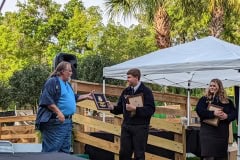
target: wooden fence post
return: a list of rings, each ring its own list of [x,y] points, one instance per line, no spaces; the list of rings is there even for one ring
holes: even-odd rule
[[[175,152],[175,160],[186,160],[186,132],[184,124],[182,128],[182,133],[181,135],[177,134],[174,134],[174,140],[183,144],[183,152],[182,154],[178,153]]]

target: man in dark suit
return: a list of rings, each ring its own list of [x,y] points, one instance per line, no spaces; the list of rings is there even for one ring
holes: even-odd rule
[[[128,87],[124,89],[118,101],[117,106],[110,105],[111,109],[111,113],[116,114],[123,114],[123,118],[124,117],[121,129],[120,154],[120,160],[130,160],[134,152],[134,159],[139,160],[145,160],[145,153],[147,142],[148,137],[149,125],[151,117],[155,111],[154,97],[153,96],[152,91],[141,82],[140,81],[141,74],[140,69],[134,68],[127,71],[127,77]],[[133,95],[143,95],[143,107],[139,107],[128,103],[127,98]]]

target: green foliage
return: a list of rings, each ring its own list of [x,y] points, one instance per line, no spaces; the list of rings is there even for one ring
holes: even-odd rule
[[[11,86],[11,96],[14,100],[18,106],[34,106],[37,104],[43,84],[49,75],[49,69],[50,68],[45,65],[29,65],[31,66],[27,66],[22,70],[15,72],[14,73],[12,77],[10,78],[9,83]]]
[[[94,53],[91,51],[95,50],[99,40],[99,35],[103,25],[101,22],[101,17],[97,7],[92,7],[87,10],[83,10],[80,8],[74,8],[74,12],[73,17],[71,17],[68,21],[66,28],[61,31],[58,36],[59,44],[61,47],[63,52],[74,53],[83,53],[81,52]]]
[[[132,28],[127,28],[123,26],[111,23],[107,25],[107,26],[104,30],[101,39],[101,41],[98,47],[99,51],[100,54],[105,55],[109,57],[114,61],[119,63],[133,58],[138,57],[158,49],[157,48],[155,44],[154,34],[150,27],[146,28],[140,25],[131,27]]]
[[[191,23],[191,21],[189,21],[191,25],[189,26],[196,26],[200,24],[199,21],[207,24],[202,27],[204,28],[199,28],[193,32],[198,34],[198,33],[203,31],[207,34],[203,34],[206,36],[211,34],[210,32],[210,28],[213,27],[218,30],[222,28],[223,30],[224,31],[220,31],[220,38],[223,39],[227,40],[231,39],[231,42],[235,42],[232,40],[237,40],[239,36],[239,34],[234,35],[235,32],[238,27],[239,20],[237,20],[240,14],[240,1],[236,0],[210,0],[212,1],[206,0],[199,1],[185,0],[180,0],[179,3],[183,7],[182,11],[184,12],[184,16],[191,19],[195,19],[194,23]],[[224,21],[222,26],[221,23],[217,26],[211,24],[213,19],[215,22],[217,18],[219,23],[220,21],[221,17]],[[223,15],[222,15],[218,13],[217,17],[212,14],[217,12],[213,11],[217,9],[222,9],[223,13]],[[203,36],[199,36],[197,37],[201,37]],[[239,40],[238,43],[239,45]]]
[[[56,37],[60,31],[66,26],[66,21],[63,16],[60,10],[60,5],[55,3],[50,0],[36,1],[31,0],[27,3],[19,3],[19,11],[17,14],[18,19],[14,21],[16,24],[18,31],[24,35],[21,45],[22,53],[21,57],[25,57],[30,59],[33,61],[40,63],[46,62],[47,58],[44,52],[53,41],[54,37]]]
[[[8,109],[11,105],[12,104],[12,100],[10,96],[10,90],[9,86],[8,86],[3,82],[0,81],[0,110],[4,110]]]
[[[171,29],[172,45],[175,45],[185,43],[194,40],[198,37],[198,38],[206,36],[210,35],[209,34],[208,24],[210,20],[210,15],[209,17],[208,13],[203,12],[198,18],[198,16],[194,16],[186,15],[183,9],[181,9],[181,5],[180,5],[179,1],[174,1],[168,8],[168,13],[171,19]]]
[[[93,82],[102,83],[103,79],[103,67],[112,65],[113,63],[109,58],[109,57],[97,54],[92,54],[84,56],[81,60],[78,66],[78,75],[80,80],[88,81]]]
[[[22,38],[21,34],[20,34],[11,27],[11,25],[2,24],[1,26],[0,24],[0,56],[0,78],[1,80],[6,82],[15,70],[21,69],[25,62],[26,62],[23,58],[19,58],[20,56],[21,51],[18,40]]]
[[[78,0],[70,0],[69,2],[65,4],[63,12],[64,16],[64,18],[69,19],[74,16],[74,10],[76,9],[83,10],[86,8],[83,6],[83,2]]]
[[[232,16],[224,19],[225,20],[224,29],[222,36],[224,39],[225,40],[231,43],[238,44],[239,46],[240,42],[240,27],[239,29],[240,22],[238,17],[240,16],[236,14],[232,14]]]

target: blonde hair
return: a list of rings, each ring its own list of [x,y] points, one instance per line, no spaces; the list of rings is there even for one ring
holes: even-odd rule
[[[213,79],[209,82],[211,83],[212,82],[216,84],[217,84],[218,88],[218,90],[215,95],[211,95],[213,94],[211,93],[209,88],[211,87],[208,88],[205,95],[209,101],[213,100],[214,96],[220,97],[219,98],[220,102],[225,104],[228,103],[229,103],[229,101],[227,95],[225,91],[221,80],[217,79]]]
[[[64,61],[63,61],[59,63],[54,71],[50,74],[49,78],[52,77],[56,76],[60,76],[62,74],[60,73],[67,69],[67,66],[70,65],[71,67],[71,63]]]

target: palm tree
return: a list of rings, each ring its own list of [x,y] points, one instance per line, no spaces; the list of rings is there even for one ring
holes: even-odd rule
[[[146,14],[149,21],[149,22],[153,22],[155,31],[156,31],[156,38],[157,46],[160,48],[166,48],[171,46],[170,35],[170,21],[169,16],[165,9],[165,6],[169,3],[167,2],[172,2],[169,0],[105,0],[105,4],[107,8],[109,14],[111,18],[121,15],[125,17],[132,16],[137,17],[140,13],[142,14]]]
[[[199,16],[200,14],[197,13],[201,13],[205,11],[209,12],[211,17],[209,25],[209,30],[211,35],[215,37],[219,38],[221,34],[224,30],[224,21],[225,17],[229,17],[233,12],[238,13],[236,14],[240,13],[240,1],[238,0],[206,0],[198,1],[186,0],[182,0],[183,7],[185,8],[188,13],[192,11],[192,14],[193,12],[196,14],[193,14]]]

